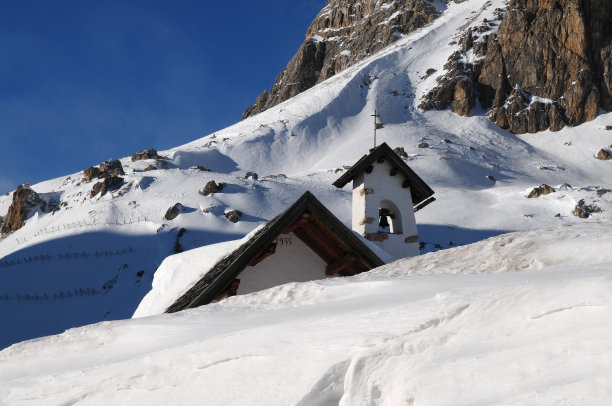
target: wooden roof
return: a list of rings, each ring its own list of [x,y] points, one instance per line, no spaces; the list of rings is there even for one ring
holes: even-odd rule
[[[259,263],[274,252],[274,240],[280,235],[292,232],[299,238],[327,263],[326,275],[354,275],[384,264],[382,260],[373,252],[348,228],[339,220],[310,192],[306,192],[290,207],[271,220],[250,239],[215,265],[195,285],[168,307],[166,314],[210,303],[230,286],[234,280],[247,266]]]
[[[381,162],[387,159],[395,170],[400,174],[404,176],[404,184],[409,185],[415,211],[421,208],[435,200],[433,197],[434,191],[405,163],[403,159],[399,156],[385,143],[371,150],[369,154],[364,156],[358,161],[339,178],[332,184],[337,187],[341,188],[365,171],[375,162]]]

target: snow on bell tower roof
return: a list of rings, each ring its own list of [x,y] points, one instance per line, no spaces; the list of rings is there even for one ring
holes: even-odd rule
[[[364,156],[360,159],[338,179],[332,185],[342,189],[345,185],[364,172],[369,173],[372,171],[372,164],[375,162],[381,162],[387,159],[392,167],[391,171],[396,172],[391,175],[400,174],[404,177],[403,187],[409,187],[411,192],[414,210],[415,212],[436,200],[433,196],[434,192],[387,144],[383,143],[369,152],[369,154]]]

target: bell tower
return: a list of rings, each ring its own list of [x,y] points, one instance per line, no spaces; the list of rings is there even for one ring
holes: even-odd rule
[[[383,144],[370,151],[370,154],[363,157],[335,182],[334,186],[341,188],[351,181],[353,182],[352,203],[352,229],[373,242],[396,259],[420,255],[419,238],[414,213],[435,200],[433,191],[385,142]]]

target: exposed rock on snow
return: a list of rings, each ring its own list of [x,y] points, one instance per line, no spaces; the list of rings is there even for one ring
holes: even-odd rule
[[[99,177],[125,175],[122,165],[120,161],[116,159],[110,159],[105,161],[99,165],[100,174]]]
[[[189,169],[197,170],[206,172],[210,172],[211,170],[204,167],[200,165],[195,165],[197,166],[191,166]]]
[[[537,198],[543,195],[547,195],[555,192],[555,189],[548,185],[544,184],[543,184],[538,187],[534,188],[529,194],[527,197],[530,198]]]
[[[203,195],[207,196],[211,194],[217,193],[222,191],[226,185],[225,183],[221,183],[217,184],[214,180],[210,180],[205,186],[203,190]]]
[[[131,157],[132,162],[149,159],[161,159],[162,157],[158,155],[157,151],[153,148],[150,148],[136,153]]]
[[[167,163],[163,157],[159,158],[158,157],[155,161],[155,164],[158,169],[168,169],[169,167],[168,163]]]
[[[598,153],[597,155],[597,159],[602,160],[611,160],[612,158],[612,152],[609,151],[605,149],[601,149]]]
[[[408,154],[406,153],[404,148],[402,147],[396,147],[395,149],[394,147],[394,152],[399,156],[403,158],[408,158]]]
[[[89,167],[83,171],[83,181],[88,182],[89,182],[95,178],[98,178],[100,174],[100,169],[97,167]]]
[[[111,177],[125,174],[122,165],[120,161],[116,159],[110,159],[100,164],[99,167],[89,167],[83,171],[83,181],[88,182],[96,178],[107,178]],[[97,186],[98,190],[101,186]]]
[[[176,203],[176,204],[169,208],[166,212],[164,218],[167,220],[174,220],[180,213],[183,209],[183,205],[180,203]]]
[[[233,223],[237,223],[240,219],[243,213],[237,210],[233,210],[226,212],[224,215],[227,220]]]
[[[106,177],[101,181],[96,183],[92,188],[90,194],[90,198],[95,197],[100,192],[100,197],[104,196],[107,192],[114,189],[118,186],[122,184],[124,180],[123,178],[115,175],[111,175]],[[109,173],[108,171],[103,173]]]
[[[4,235],[15,231],[21,228],[24,224],[28,216],[33,209],[40,204],[42,200],[36,192],[27,185],[20,185],[13,194],[13,199],[7,213],[5,221],[2,225],[1,234]]]
[[[580,218],[586,219],[590,217],[592,213],[598,213],[602,210],[596,205],[594,203],[590,205],[586,205],[584,199],[581,199],[577,204],[573,212],[574,215]]]

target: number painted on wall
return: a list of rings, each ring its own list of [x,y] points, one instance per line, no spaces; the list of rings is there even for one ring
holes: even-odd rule
[[[281,237],[277,239],[277,244],[282,245],[292,245],[292,237]]]

